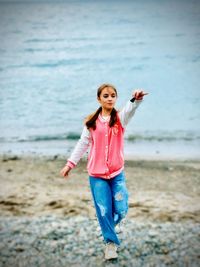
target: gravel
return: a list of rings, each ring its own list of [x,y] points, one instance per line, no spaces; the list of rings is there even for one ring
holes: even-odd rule
[[[97,223],[95,219],[80,216],[72,217],[43,216],[39,217],[15,217],[0,217],[0,236],[1,240],[0,247],[0,266],[8,267],[12,266],[17,267],[33,267],[82,266],[122,266],[127,267],[132,266],[136,267],[145,266],[151,267],[156,266],[169,266],[192,267],[200,266],[200,224],[191,222],[178,223],[172,222],[160,223],[142,222],[138,222],[128,219],[123,231],[119,236],[122,242],[118,250],[118,259],[107,261],[104,260],[104,243],[101,237],[97,237]]]

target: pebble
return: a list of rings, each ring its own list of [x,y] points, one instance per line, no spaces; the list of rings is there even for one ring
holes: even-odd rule
[[[168,266],[195,267],[199,266],[200,250],[200,224],[191,222],[177,223],[149,223],[127,220],[124,231],[118,235],[121,240],[121,244],[118,249],[118,259],[115,260],[105,261],[104,256],[104,242],[98,236],[96,221],[86,217],[78,216],[69,218],[52,216],[30,217],[0,217],[0,267],[21,266],[37,267],[88,266],[102,266],[106,267],[115,266],[154,267],[159,266],[163,267]]]

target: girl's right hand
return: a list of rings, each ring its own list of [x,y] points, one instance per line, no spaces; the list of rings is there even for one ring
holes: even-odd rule
[[[67,178],[69,173],[71,169],[69,166],[65,165],[63,169],[60,171],[60,175]]]
[[[149,93],[147,93],[140,89],[138,89],[133,92],[133,97],[137,100],[143,100],[143,96],[147,95]]]

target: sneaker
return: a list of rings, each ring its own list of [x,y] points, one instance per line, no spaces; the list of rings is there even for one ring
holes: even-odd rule
[[[122,233],[124,230],[126,222],[126,219],[123,219],[121,222],[116,225],[115,226],[115,230],[117,234]]]
[[[108,243],[106,244],[105,253],[105,259],[107,260],[112,259],[116,259],[118,257],[117,250],[117,245],[116,247],[115,243]]]
[[[123,232],[122,227],[120,224],[120,223],[116,225],[115,228],[115,232],[118,234]]]

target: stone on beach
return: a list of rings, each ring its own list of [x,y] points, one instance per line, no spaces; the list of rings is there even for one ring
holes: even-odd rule
[[[0,234],[1,240],[0,249],[1,253],[0,266],[28,266],[32,267],[39,266],[91,266],[104,266],[104,243],[96,237],[95,231],[96,227],[95,221],[87,217],[79,216],[68,218],[53,216],[43,216],[39,217],[0,217]],[[145,224],[128,219],[126,223],[126,231],[118,235],[122,242],[118,249],[119,255],[117,262],[117,266],[184,266],[198,266],[200,254],[199,252],[200,242],[200,225],[193,223],[163,223]]]

